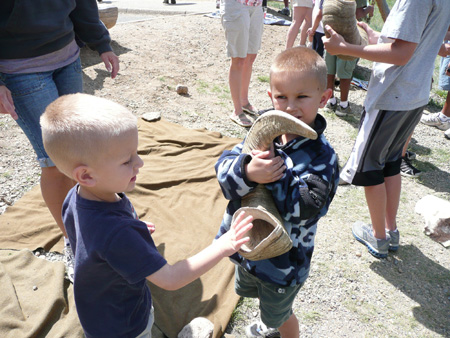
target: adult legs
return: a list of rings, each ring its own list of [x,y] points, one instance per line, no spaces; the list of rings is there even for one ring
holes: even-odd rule
[[[42,138],[39,120],[47,105],[54,101],[60,95],[82,91],[82,76],[80,60],[79,59],[73,63],[54,71],[37,73],[4,75],[6,78],[5,84],[11,92],[15,106],[19,116],[17,122],[31,143],[37,155],[38,160],[41,166],[41,191],[44,200],[62,233],[66,236],[66,234],[61,217],[61,207],[68,190],[73,186],[72,180],[66,177],[57,170],[53,163],[48,157],[43,146]]]
[[[234,115],[238,115],[243,113],[242,107],[249,103],[248,95],[249,87],[252,71],[252,67],[254,62],[256,58],[256,54],[249,54],[244,58],[231,58],[231,63],[229,73],[229,79],[230,91],[233,103],[234,109]]]
[[[293,11],[292,22],[288,30],[287,37],[286,45],[286,49],[293,47],[301,26],[303,22],[308,15],[309,25],[304,29],[302,29],[302,32],[300,44],[306,44],[307,30],[311,25],[312,8],[296,6],[297,7],[293,7]],[[304,33],[304,40],[303,36]]]

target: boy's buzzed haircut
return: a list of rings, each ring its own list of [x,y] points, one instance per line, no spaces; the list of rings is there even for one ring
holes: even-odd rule
[[[275,72],[313,72],[317,77],[321,90],[325,90],[327,85],[327,69],[326,64],[322,57],[315,51],[309,48],[303,47],[293,47],[285,50],[279,54],[278,54],[273,63],[270,70],[270,77]]]
[[[86,94],[79,93],[61,96],[49,105],[46,109],[40,120],[44,145],[46,151],[59,170],[70,177],[73,169],[78,165],[95,160],[104,150],[109,140],[128,131],[137,130],[137,119],[131,112],[124,107],[112,101]]]

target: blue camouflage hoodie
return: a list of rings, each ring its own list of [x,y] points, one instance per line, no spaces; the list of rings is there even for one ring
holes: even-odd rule
[[[304,283],[309,274],[311,258],[314,250],[314,242],[318,220],[325,215],[334,196],[339,182],[339,172],[337,158],[334,150],[323,134],[326,127],[326,120],[318,114],[315,121],[314,129],[319,137],[315,140],[298,137],[284,145],[279,143],[277,138],[274,142],[275,154],[282,157],[285,163],[286,169],[283,176],[280,180],[264,185],[267,189],[271,191],[277,207],[284,222],[284,226],[293,242],[293,247],[285,254],[269,259],[255,261],[247,260],[237,253],[230,257],[235,263],[239,264],[250,273],[265,281],[281,286],[292,286]],[[241,207],[241,198],[254,189],[258,183],[248,181],[245,172],[245,166],[251,159],[251,155],[242,153],[243,143],[237,145],[230,151],[225,151],[221,156],[215,166],[218,180],[225,198],[230,201],[225,212],[219,231],[216,239],[229,230],[233,214]]]

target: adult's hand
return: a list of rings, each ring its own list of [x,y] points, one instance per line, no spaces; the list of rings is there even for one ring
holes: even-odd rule
[[[100,56],[105,65],[106,69],[110,72],[111,72],[111,78],[115,78],[119,71],[119,58],[111,51],[107,52],[103,52]]]
[[[18,116],[15,110],[15,109],[11,93],[4,85],[0,85],[0,113],[3,114],[9,114],[14,120],[18,120]]]

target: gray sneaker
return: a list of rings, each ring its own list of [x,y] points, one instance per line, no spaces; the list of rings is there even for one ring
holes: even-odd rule
[[[386,233],[388,233],[391,239],[389,245],[389,251],[397,251],[399,247],[399,244],[400,234],[397,228],[397,231],[391,231],[387,229],[386,228]]]
[[[447,129],[444,133],[445,138],[450,139],[450,129]]]
[[[335,109],[335,114],[340,117],[344,117],[346,116],[352,112],[351,110],[350,103],[349,103],[346,108],[344,108],[340,105],[339,104],[336,110]]]
[[[246,333],[247,337],[251,338],[252,337],[279,338],[281,337],[280,333],[277,329],[268,327],[264,324],[261,322],[256,322],[246,327]]]
[[[450,120],[445,122],[441,121],[442,120],[438,117],[440,113],[430,113],[432,114],[422,115],[420,122],[424,124],[429,126],[433,126],[441,130],[448,130],[450,127]]]
[[[388,238],[380,240],[374,237],[371,225],[358,221],[353,224],[352,228],[352,232],[356,240],[363,244],[367,247],[370,254],[377,258],[386,258],[389,250],[390,238],[389,234],[385,235]]]
[[[285,7],[287,8],[284,8],[278,11],[278,13],[279,13],[286,16],[290,16],[290,12],[289,8]]]

